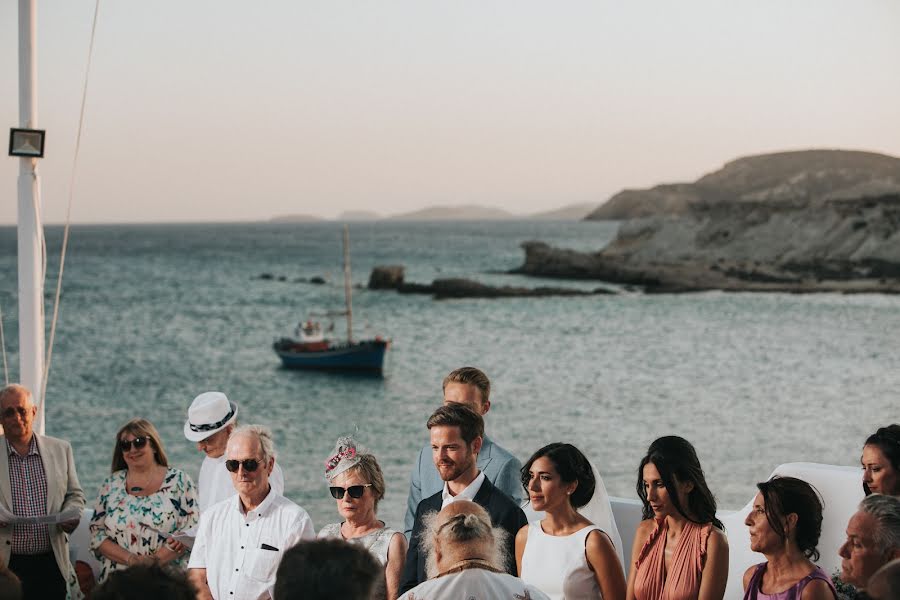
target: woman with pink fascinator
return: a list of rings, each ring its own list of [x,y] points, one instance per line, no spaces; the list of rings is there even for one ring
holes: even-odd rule
[[[362,546],[375,556],[385,568],[385,586],[375,598],[397,599],[408,543],[403,533],[389,528],[376,517],[377,506],[385,493],[385,484],[382,472],[374,456],[359,449],[352,437],[342,437],[337,440],[335,448],[325,464],[325,475],[331,495],[335,499],[337,509],[344,521],[324,526],[318,534],[318,538],[338,538]]]

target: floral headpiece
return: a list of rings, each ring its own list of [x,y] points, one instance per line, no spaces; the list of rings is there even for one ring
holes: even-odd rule
[[[325,476],[326,480],[331,481],[344,472],[360,463],[360,452],[357,447],[356,443],[351,436],[341,436],[337,441],[332,456],[325,461]]]

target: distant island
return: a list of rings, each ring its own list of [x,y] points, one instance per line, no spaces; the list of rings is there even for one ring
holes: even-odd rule
[[[472,205],[449,206],[445,205],[433,206],[413,211],[391,215],[382,215],[373,211],[344,211],[335,220],[340,221],[488,221],[537,219],[538,220],[581,221],[598,205],[594,204],[582,203],[565,206],[561,208],[530,214],[515,214],[500,208]],[[303,222],[322,221],[326,219],[305,215],[290,215],[272,218],[271,222]]]
[[[830,150],[808,150],[740,158],[691,184],[669,184],[646,190],[624,190],[588,216],[588,220],[623,219],[615,240],[596,253],[575,252],[534,241],[524,243],[525,263],[513,272],[545,277],[591,279],[643,286],[647,291],[668,292],[708,290],[818,292],[823,291],[900,293],[900,158],[865,152]]]

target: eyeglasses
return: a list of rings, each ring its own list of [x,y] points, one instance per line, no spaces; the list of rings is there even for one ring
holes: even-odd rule
[[[333,498],[340,500],[344,497],[345,491],[351,498],[358,499],[362,497],[366,488],[372,486],[371,482],[368,484],[355,485],[347,488],[339,487],[328,487]]]
[[[18,416],[24,419],[28,413],[28,409],[21,407],[9,407],[4,410],[0,414],[4,418],[11,418],[18,414]]]
[[[149,442],[149,438],[145,436],[136,437],[134,440],[119,440],[119,448],[124,452],[129,452],[132,448],[132,444],[135,449],[140,449],[144,447]]]
[[[260,465],[260,461],[256,459],[246,459],[242,460],[226,460],[225,463],[226,469],[230,472],[234,473],[238,472],[240,466],[242,466],[246,472],[255,472]]]

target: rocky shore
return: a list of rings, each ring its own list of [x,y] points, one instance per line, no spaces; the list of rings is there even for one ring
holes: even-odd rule
[[[868,198],[842,199],[744,201],[737,203],[696,203],[684,214],[633,219],[623,222],[614,241],[597,253],[583,253],[551,247],[541,242],[527,242],[522,245],[526,255],[524,264],[511,272],[536,276],[572,279],[592,279],[640,286],[649,292],[683,292],[703,290],[860,293],[865,292],[900,293],[900,193]]]

